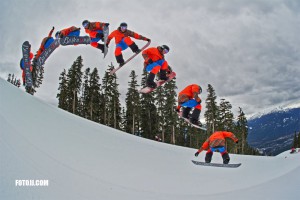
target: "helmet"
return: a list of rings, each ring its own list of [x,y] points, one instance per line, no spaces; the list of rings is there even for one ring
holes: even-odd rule
[[[123,27],[125,26],[126,28],[128,26],[127,23],[123,22],[120,24],[120,27],[124,26]]]
[[[88,20],[84,20],[82,23],[83,27],[86,27],[90,22]]]
[[[165,50],[169,51],[170,49],[167,45],[163,45],[160,47],[164,50]]]
[[[56,38],[59,38],[61,33],[60,31],[57,31],[55,35]]]

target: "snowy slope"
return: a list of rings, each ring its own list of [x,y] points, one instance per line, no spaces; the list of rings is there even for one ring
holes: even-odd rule
[[[194,157],[195,150],[152,141],[138,137],[97,124],[71,114],[49,105],[22,91],[1,79],[0,80],[0,198],[7,200],[14,199],[87,199],[160,200],[218,199],[299,199],[300,161],[300,153],[292,155],[286,152],[274,157],[260,157],[236,155],[231,155],[231,163],[237,163],[242,162],[242,166],[236,169],[204,167],[194,165],[191,161]],[[49,179],[49,187],[15,187],[15,179]],[[213,162],[221,162],[221,157],[218,153],[213,156]],[[204,153],[202,153],[196,160],[204,160]]]

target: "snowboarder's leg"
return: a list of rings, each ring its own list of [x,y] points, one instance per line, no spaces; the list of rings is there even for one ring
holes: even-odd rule
[[[119,62],[120,66],[124,65],[124,61],[125,62],[123,58],[122,51],[121,53],[122,49],[122,48],[118,46],[117,46],[115,50],[115,54],[117,62],[118,64]]]
[[[140,52],[140,50],[136,44],[132,41],[130,37],[126,37],[125,39],[124,37],[124,42],[129,46],[132,51],[132,52],[136,53],[136,54]]]
[[[183,108],[182,117],[184,118],[188,118],[189,116],[189,112],[190,114],[191,108],[189,107],[185,107]]]
[[[228,154],[226,150],[225,152],[221,153],[223,160],[223,164],[228,164],[230,160],[229,154]]]
[[[190,122],[193,124],[198,125],[199,123],[199,118],[201,111],[200,109],[195,108],[193,111],[193,112],[190,118]]]
[[[155,74],[151,72],[150,73],[147,78],[146,83],[147,86],[151,88],[156,88],[157,86],[158,85],[154,82]]]
[[[104,52],[104,45],[102,44],[97,43],[97,48],[101,50],[102,52],[103,54]]]
[[[208,163],[210,163],[212,159],[213,152],[209,149],[206,154],[205,158],[205,162]]]

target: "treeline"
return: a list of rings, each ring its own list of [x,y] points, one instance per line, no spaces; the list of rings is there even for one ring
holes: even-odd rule
[[[59,78],[58,107],[75,114],[93,121],[136,135],[153,140],[155,139],[167,143],[195,148],[199,148],[212,132],[218,130],[223,130],[232,131],[240,139],[238,145],[232,143],[228,140],[227,147],[229,152],[243,154],[259,154],[255,150],[249,147],[246,140],[248,132],[247,120],[241,108],[236,121],[231,110],[232,106],[223,98],[218,106],[216,102],[217,97],[212,86],[208,84],[208,96],[206,100],[206,111],[204,114],[206,120],[208,131],[206,132],[192,127],[182,120],[178,118],[175,108],[177,104],[176,83],[176,78],[161,87],[157,88],[154,92],[147,94],[139,94],[138,89],[146,85],[147,72],[144,72],[140,83],[138,83],[138,77],[134,70],[131,71],[129,78],[128,87],[125,100],[125,107],[121,106],[117,80],[117,75],[110,75],[109,73],[113,66],[109,66],[101,81],[97,68],[91,69],[87,67],[83,73],[83,60],[80,55],[68,70],[63,70]]]

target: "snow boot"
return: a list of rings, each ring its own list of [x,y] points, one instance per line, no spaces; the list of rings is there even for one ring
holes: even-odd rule
[[[147,78],[146,82],[146,86],[152,88],[156,88],[157,86],[158,85],[154,82],[155,74],[154,75],[151,71]]]
[[[223,164],[228,164],[230,160],[229,154],[226,152],[222,154],[223,162]]]
[[[103,44],[99,44],[98,42],[97,48],[101,50],[102,52],[103,54],[104,52],[104,45]]]
[[[182,116],[184,118],[189,118],[189,114],[191,110],[191,108],[190,107],[186,107],[183,109]]]
[[[132,52],[136,53],[136,54],[140,53],[141,50],[139,49],[137,45],[133,42],[129,47],[131,48]]]
[[[212,159],[213,152],[207,152],[205,157],[205,161],[206,163],[210,163]]]
[[[123,66],[125,62],[121,53],[120,55],[116,56],[117,64],[118,62],[120,66]]]
[[[201,111],[202,110],[196,109],[194,109],[192,115],[191,113],[190,121],[191,123],[196,125],[200,125],[199,120],[198,122],[199,118],[200,115]]]

